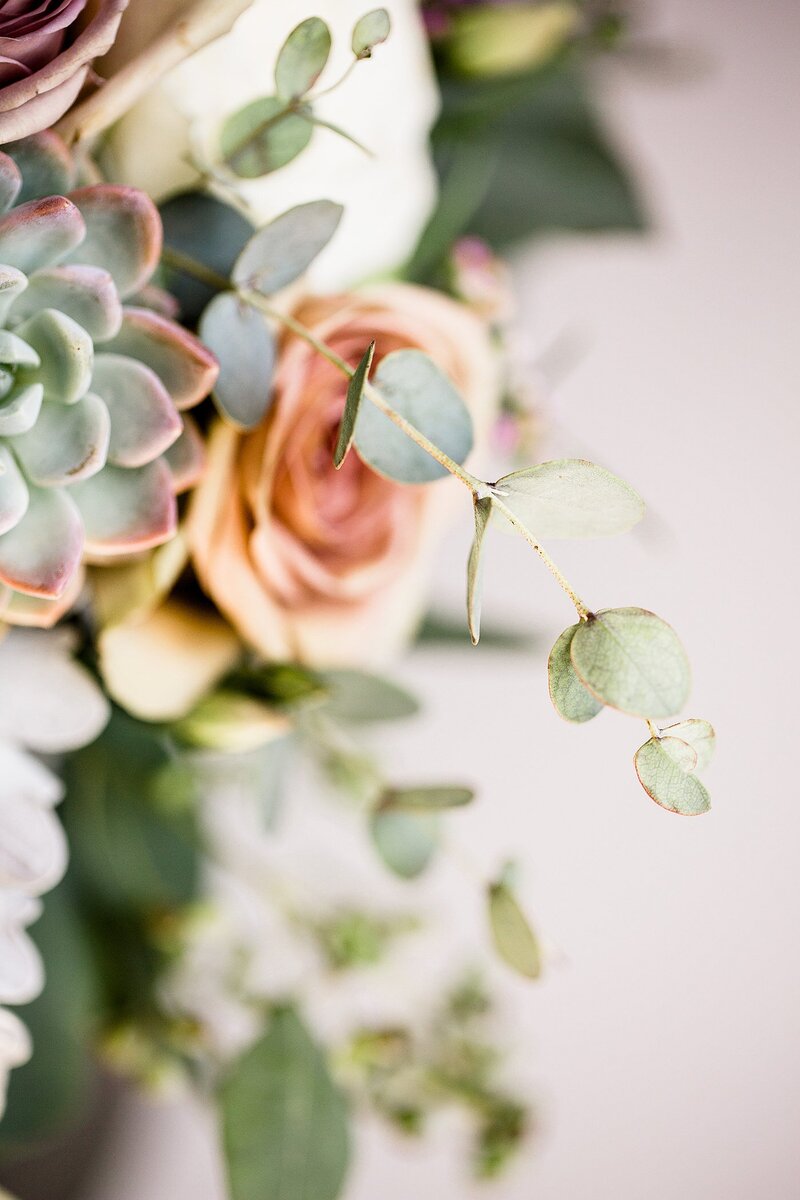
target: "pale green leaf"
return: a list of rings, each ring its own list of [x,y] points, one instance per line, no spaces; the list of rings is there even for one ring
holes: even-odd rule
[[[254,697],[230,690],[221,689],[204,697],[194,709],[172,727],[172,732],[182,742],[192,746],[237,754],[250,752],[287,735],[291,726],[287,719]]]
[[[432,812],[465,806],[474,799],[473,789],[461,786],[448,786],[434,785],[427,786],[400,788],[389,788],[383,792],[380,802],[381,809],[385,810],[419,812]]]
[[[296,100],[305,95],[314,85],[326,65],[331,50],[331,36],[329,28],[321,18],[313,16],[306,19],[293,29],[280,50],[275,68],[275,83],[278,94],[286,100]]]
[[[395,873],[405,879],[413,879],[422,873],[429,864],[438,844],[439,823],[436,814],[422,811],[404,811],[392,808],[380,808],[372,814],[370,825],[373,841],[386,865]]]
[[[275,293],[302,275],[335,234],[344,210],[341,205],[327,200],[319,200],[296,206],[281,215],[253,235],[235,263],[232,274],[233,282],[239,286],[250,287],[265,296]]]
[[[632,487],[605,469],[582,459],[565,459],[548,462],[507,475],[497,482],[495,489],[505,504],[536,538],[589,538],[609,536],[626,532],[642,519],[645,509],[644,503]]]
[[[391,408],[453,460],[462,464],[472,448],[473,440],[472,421],[463,400],[450,380],[427,355],[416,349],[403,349],[389,354],[380,362],[374,377],[374,384]],[[408,437],[391,419],[371,403],[362,405],[356,425],[355,446],[361,458],[376,471],[399,482],[414,484],[434,481],[447,475],[446,469]]]
[[[340,1193],[350,1154],[346,1103],[331,1079],[322,1050],[314,1043],[293,1008],[274,1010],[268,1031],[235,1065],[220,1089],[218,1097],[231,1200],[334,1200]]]
[[[376,46],[386,41],[389,36],[391,28],[391,23],[389,14],[385,8],[377,8],[363,15],[356,23],[353,30],[351,43],[353,52],[357,58],[368,58]]]
[[[683,815],[700,815],[710,809],[710,798],[706,789],[693,773],[698,761],[697,752],[687,743],[675,737],[652,738],[638,749],[634,760],[637,774],[642,785],[654,801],[667,810]]]
[[[497,951],[506,963],[519,973],[528,978],[535,979],[541,974],[542,964],[539,944],[511,889],[505,883],[500,882],[490,885],[488,896],[489,918],[493,941]]]
[[[468,627],[473,645],[477,645],[480,637],[482,565],[483,567],[482,553],[483,541],[492,511],[492,498],[475,498],[474,506],[475,536],[470,550],[467,567],[467,609]]]
[[[352,443],[359,410],[375,349],[375,342],[371,341],[348,385],[345,407],[341,421],[337,443],[334,454],[334,465],[337,470],[341,467],[348,453]]]
[[[242,430],[250,430],[259,425],[270,404],[276,355],[275,339],[263,315],[232,292],[223,292],[216,296],[204,311],[199,328],[200,337],[216,357],[220,368],[213,392],[213,398],[222,416]]]
[[[251,179],[262,177],[288,164],[306,148],[313,134],[313,127],[307,116],[297,112],[287,110],[284,101],[274,95],[253,101],[230,116],[223,124],[220,135],[220,150],[223,161],[238,177]]]
[[[420,710],[416,698],[395,683],[380,676],[352,669],[341,668],[324,672],[322,682],[329,690],[329,698],[326,708],[326,714],[336,720],[355,723],[369,723],[377,721],[394,721],[415,715]]]
[[[690,745],[697,755],[696,771],[701,772],[709,765],[714,753],[716,735],[714,729],[708,721],[695,718],[691,718],[664,728],[662,732],[663,737],[677,738]]]
[[[640,608],[607,609],[590,615],[587,621],[581,622],[573,637],[570,649],[572,663],[580,679],[599,700],[630,715],[655,718],[673,715],[685,705],[690,685],[690,669],[686,654],[673,629],[657,615]]]
[[[548,660],[548,683],[551,700],[558,714],[565,720],[580,723],[590,720],[602,710],[603,704],[583,685],[572,664],[570,653],[571,643],[580,625],[576,624],[570,627],[561,634],[554,645]]]

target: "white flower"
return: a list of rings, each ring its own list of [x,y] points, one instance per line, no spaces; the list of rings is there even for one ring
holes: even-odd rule
[[[35,998],[44,984],[42,961],[26,930],[41,912],[37,897],[58,883],[67,865],[67,847],[63,831],[52,809],[63,798],[62,782],[30,752],[57,753],[73,749],[95,738],[108,719],[108,704],[89,674],[70,659],[72,644],[68,633],[15,630],[0,639],[0,1004],[24,1004]],[[0,1008],[0,1115],[5,1102],[5,1087],[9,1070],[30,1057],[29,1034],[16,1016]]]
[[[360,62],[342,87],[318,102],[317,115],[347,131],[375,154],[372,158],[329,130],[317,129],[309,146],[289,165],[261,179],[241,182],[241,193],[261,223],[297,204],[324,197],[343,203],[346,212],[336,237],[311,270],[310,279],[315,289],[335,289],[396,268],[408,257],[431,211],[435,197],[435,178],[428,150],[428,134],[438,108],[438,93],[416,0],[384,0],[393,20],[390,38],[370,60]],[[324,0],[300,6],[295,0],[256,0],[228,34],[178,66],[119,122],[109,138],[105,165],[115,179],[144,188],[157,199],[196,183],[198,176],[190,164],[193,148],[213,154],[221,121],[243,106],[272,91],[272,67],[284,38],[301,19],[314,14],[324,18],[331,28],[334,42],[330,61],[318,86],[323,89],[339,78],[352,58],[349,38],[353,24],[370,6],[363,0]],[[119,62],[142,48],[184,0],[173,0],[157,5],[139,1],[126,15],[114,54]]]

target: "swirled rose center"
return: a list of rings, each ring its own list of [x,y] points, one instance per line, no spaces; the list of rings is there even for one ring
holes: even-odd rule
[[[87,0],[0,0],[0,86],[5,86],[28,76],[52,60],[61,51],[70,28],[78,19],[86,6]]]

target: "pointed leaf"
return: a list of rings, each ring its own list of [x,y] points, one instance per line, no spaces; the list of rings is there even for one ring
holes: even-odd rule
[[[196,486],[202,477],[206,463],[205,443],[197,425],[188,415],[183,416],[183,428],[179,437],[166,451],[163,457],[171,472],[174,492],[178,495]]]
[[[591,615],[586,622],[581,622],[573,637],[570,649],[572,663],[580,679],[600,701],[631,715],[645,717],[663,717],[673,715],[684,706],[689,693],[690,671],[687,656],[673,629],[655,614],[639,608],[608,609]]]
[[[280,50],[275,67],[275,84],[278,95],[287,100],[295,100],[305,95],[314,85],[326,65],[331,50],[331,34],[325,22],[320,17],[309,17],[292,30]]]
[[[472,421],[461,397],[449,379],[427,355],[418,350],[409,349],[392,352],[379,363],[373,383],[388,404],[417,430],[458,463],[462,463],[472,449],[473,439]],[[361,458],[376,471],[399,482],[420,483],[436,480],[447,475],[446,469],[417,445],[383,413],[369,402],[361,406],[355,432],[355,446]]]
[[[672,812],[684,815],[700,815],[710,809],[710,798],[706,789],[692,772],[697,764],[697,755],[694,749],[684,741],[674,737],[652,738],[638,749],[634,760],[637,774],[644,789],[656,803]]]
[[[379,803],[382,811],[390,810],[404,812],[434,812],[466,806],[474,799],[474,790],[460,786],[425,786],[423,787],[389,788],[382,793]]]
[[[197,338],[174,322],[148,309],[125,307],[120,333],[103,346],[104,351],[134,358],[151,368],[158,375],[170,394],[177,408],[182,410],[198,403],[211,391],[217,376],[218,368],[216,360]]]
[[[325,199],[299,205],[285,212],[254,234],[235,263],[232,276],[233,282],[240,286],[251,287],[264,295],[271,295],[301,276],[335,234],[343,213],[343,206]]]
[[[46,308],[54,308],[75,320],[95,342],[107,340],[119,331],[122,318],[122,308],[114,282],[108,271],[91,266],[72,265],[54,267],[37,272],[31,278],[27,289],[14,304],[12,318],[15,324]]]
[[[713,728],[709,722],[701,719],[691,718],[666,727],[662,731],[662,738],[677,738],[688,744],[695,752],[697,759],[694,770],[700,774],[710,763],[714,753],[716,736]]]
[[[541,954],[538,942],[510,887],[504,882],[498,882],[490,886],[488,898],[490,925],[495,948],[506,963],[519,973],[530,979],[538,978],[542,970]]]
[[[313,125],[306,115],[286,109],[285,102],[277,97],[271,96],[254,101],[236,112],[223,123],[220,138],[220,150],[223,161],[240,178],[259,178],[275,171],[288,164],[306,148],[313,134]]]
[[[0,219],[0,261],[6,266],[14,267],[27,274],[60,261],[81,243],[85,234],[85,224],[77,206],[63,196],[51,196],[44,199],[31,201],[15,208]]]
[[[69,197],[79,210],[86,224],[86,237],[68,261],[104,269],[110,273],[120,295],[124,298],[138,291],[150,278],[158,264],[162,245],[162,230],[157,208],[144,191],[123,185],[102,183],[72,191]]]
[[[570,654],[572,641],[580,625],[576,624],[564,631],[557,640],[550,654],[548,662],[548,681],[551,700],[558,714],[565,720],[577,723],[588,721],[602,711],[603,705],[582,683],[573,666]]]
[[[69,405],[74,403],[84,395],[90,386],[93,360],[93,342],[87,332],[70,317],[53,309],[47,309],[35,314],[17,328],[16,333],[32,346],[40,358],[41,366],[19,369],[17,377],[21,386],[41,383],[44,390],[44,398]]]
[[[156,373],[137,360],[116,354],[100,353],[95,360],[91,387],[104,400],[110,415],[110,439],[107,461],[122,467],[138,467],[154,460],[176,441],[181,432],[182,422],[169,393]]]
[[[231,1200],[334,1200],[340,1193],[350,1152],[346,1103],[331,1079],[323,1052],[315,1045],[293,1009],[275,1009],[267,1033],[234,1064],[218,1095]]]
[[[470,550],[467,567],[467,609],[468,627],[473,645],[477,645],[480,638],[482,561],[482,550],[484,538],[492,512],[492,502],[490,497],[475,498],[474,506],[475,536]]]
[[[361,59],[370,57],[374,47],[384,42],[388,39],[391,29],[391,24],[388,11],[384,8],[377,8],[363,15],[355,24],[352,35],[351,44],[353,52],[357,58]]]
[[[70,494],[78,505],[86,530],[86,549],[94,558],[101,559],[119,554],[141,551],[160,544],[173,535],[177,526],[177,512],[170,471],[163,459],[139,468],[129,469],[108,465],[97,475],[70,488]]]
[[[330,698],[326,706],[326,714],[334,720],[355,723],[370,723],[383,720],[394,721],[415,715],[419,710],[419,704],[415,697],[395,683],[380,676],[356,670],[342,668],[325,672],[321,679],[330,690]]]
[[[374,843],[384,862],[393,872],[405,879],[414,879],[427,868],[438,846],[439,822],[435,813],[399,810],[381,807],[372,814],[370,828]]]
[[[38,418],[43,400],[44,390],[40,382],[16,389],[0,403],[0,436],[13,437],[33,428]]]
[[[65,486],[97,473],[105,464],[108,451],[110,430],[109,412],[102,400],[92,393],[88,393],[72,406],[49,402],[43,404],[36,423],[32,430],[14,439],[14,450],[31,482],[42,487]]]
[[[59,598],[68,586],[80,563],[84,540],[83,527],[76,505],[62,490],[30,488],[28,511],[14,528],[0,537],[0,581],[17,591],[46,598]]]
[[[214,400],[221,415],[242,430],[251,430],[259,425],[269,406],[277,351],[274,336],[263,315],[232,292],[222,292],[214,298],[203,313],[199,329],[200,337],[219,361],[219,372],[213,393]]]
[[[608,471],[590,462],[578,459],[565,459],[545,463],[513,473],[498,480],[495,489],[505,504],[536,538],[589,538],[609,536],[626,532],[642,519],[645,509],[643,501],[629,485]]]
[[[345,406],[341,421],[337,443],[334,453],[334,468],[339,469],[347,456],[353,440],[356,422],[363,394],[364,386],[367,380],[375,349],[375,341],[371,341],[348,385]]]
[[[0,443],[0,536],[15,527],[25,514],[28,507],[28,488],[13,456],[4,444]]]

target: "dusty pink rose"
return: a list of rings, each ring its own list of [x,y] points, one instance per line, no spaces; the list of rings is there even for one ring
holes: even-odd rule
[[[341,374],[297,336],[286,336],[281,351],[273,405],[259,429],[244,435],[220,423],[211,437],[207,474],[195,496],[189,524],[190,547],[201,584],[244,639],[269,659],[294,658],[317,666],[375,664],[390,660],[403,645],[419,617],[428,569],[458,485],[449,481],[419,487],[397,484],[374,473],[352,451],[340,472],[333,469],[332,453],[344,404],[346,382]],[[436,292],[398,284],[302,302],[294,315],[350,363],[357,363],[371,339],[376,339],[375,367],[384,355],[408,346],[424,350],[453,379],[471,411],[479,439],[493,415],[497,397],[497,368],[484,325],[466,309]]]
[[[0,0],[0,143],[8,143],[48,128],[63,115],[76,99],[85,81],[92,60],[108,51],[114,40],[127,0],[98,0],[93,4],[86,0]]]

